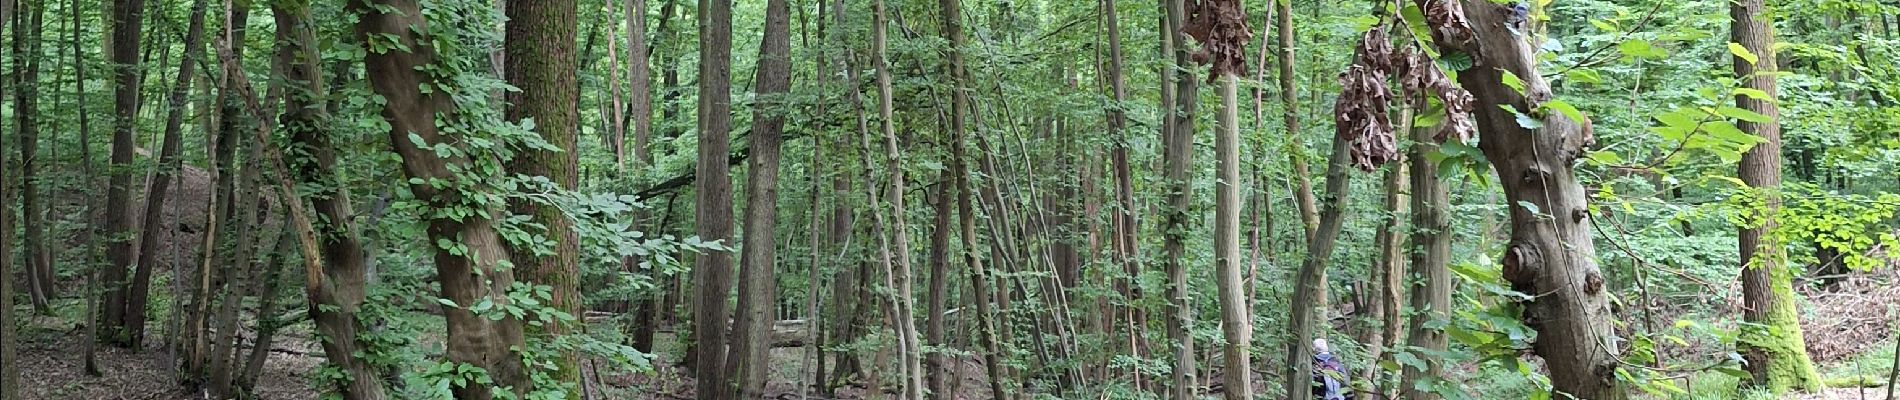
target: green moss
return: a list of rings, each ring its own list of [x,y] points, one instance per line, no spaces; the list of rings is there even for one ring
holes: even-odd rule
[[[1752,322],[1763,325],[1767,329],[1754,329],[1743,336],[1742,344],[1745,352],[1757,352],[1765,358],[1760,367],[1767,370],[1758,372],[1758,381],[1743,383],[1750,386],[1764,389],[1777,394],[1789,391],[1812,392],[1820,390],[1823,382],[1817,370],[1805,350],[1805,340],[1799,324],[1799,318],[1792,289],[1793,270],[1776,266],[1769,273],[1771,296],[1768,309],[1761,320]]]

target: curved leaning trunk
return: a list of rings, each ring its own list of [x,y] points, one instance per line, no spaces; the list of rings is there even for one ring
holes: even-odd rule
[[[1498,176],[1510,210],[1511,239],[1502,259],[1504,277],[1519,292],[1537,296],[1524,304],[1523,322],[1540,333],[1533,350],[1547,362],[1554,391],[1565,395],[1594,400],[1621,400],[1628,396],[1616,376],[1618,346],[1611,331],[1611,314],[1589,226],[1588,197],[1570,164],[1593,140],[1588,121],[1573,121],[1560,113],[1539,111],[1553,93],[1536,68],[1535,48],[1511,29],[1510,7],[1485,1],[1465,1],[1460,4],[1415,0],[1428,16],[1438,48],[1474,55],[1474,66],[1459,73],[1458,83],[1474,96],[1481,149]],[[1529,129],[1518,123],[1519,115],[1540,115],[1541,128]],[[1502,82],[1507,73],[1523,81],[1522,92]],[[1445,15],[1467,17],[1466,22]]]

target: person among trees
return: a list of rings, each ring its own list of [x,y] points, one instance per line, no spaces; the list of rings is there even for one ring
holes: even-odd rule
[[[1322,338],[1315,338],[1313,342],[1314,355],[1313,359],[1314,383],[1312,390],[1314,398],[1321,400],[1354,400],[1353,392],[1349,386],[1349,372],[1340,359],[1330,353],[1326,340]]]

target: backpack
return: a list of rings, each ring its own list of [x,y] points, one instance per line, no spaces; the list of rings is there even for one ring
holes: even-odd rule
[[[1349,374],[1343,363],[1328,353],[1315,354],[1313,376],[1315,381],[1314,394],[1318,400],[1353,400],[1353,394],[1348,384]]]

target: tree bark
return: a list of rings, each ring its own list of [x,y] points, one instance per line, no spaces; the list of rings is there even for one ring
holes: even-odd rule
[[[1413,313],[1409,322],[1408,347],[1420,349],[1425,352],[1444,351],[1449,344],[1442,329],[1428,327],[1433,322],[1451,318],[1451,297],[1454,281],[1448,266],[1450,253],[1451,229],[1448,212],[1450,208],[1448,188],[1436,177],[1440,162],[1429,155],[1438,151],[1434,128],[1414,126],[1410,130],[1411,144],[1407,160],[1413,172],[1409,178],[1411,193],[1410,204],[1412,208],[1409,251],[1410,307]],[[1405,364],[1399,388],[1400,398],[1408,400],[1434,400],[1440,398],[1434,392],[1418,390],[1420,383],[1444,378],[1443,365],[1437,357],[1419,357],[1427,365],[1422,369],[1415,365]]]
[[[1294,183],[1295,204],[1298,209],[1305,241],[1311,242],[1320,222],[1307,157],[1307,151],[1300,131],[1297,78],[1295,71],[1295,55],[1296,41],[1291,4],[1287,1],[1275,1],[1278,54],[1278,80],[1283,111],[1284,126],[1288,141],[1286,150],[1290,161]]]
[[[12,259],[9,233],[13,230],[10,213],[0,212],[0,400],[21,400],[19,391],[20,369],[17,354],[18,331],[14,319],[14,286],[12,268]],[[13,0],[0,0],[0,31],[3,31],[15,11],[15,4]],[[6,179],[11,171],[4,161],[4,157],[0,157],[0,205],[8,204]],[[0,83],[0,93],[4,93],[4,83]],[[0,77],[0,82],[6,81],[5,77]]]
[[[164,224],[164,207],[172,178],[179,166],[179,154],[182,137],[182,123],[197,59],[202,58],[202,41],[206,5],[204,0],[196,0],[194,4],[185,40],[185,55],[180,57],[177,79],[168,97],[168,114],[158,164],[146,191],[142,227],[136,257],[136,267],[123,308],[125,313],[121,323],[129,332],[128,340],[135,346],[142,342],[147,315],[145,311],[148,302],[151,276],[158,257],[157,247],[160,238],[171,234]]]
[[[510,349],[523,345],[521,321],[508,316],[495,321],[468,310],[481,299],[491,300],[500,308],[508,303],[507,291],[514,283],[509,257],[492,219],[495,211],[468,198],[482,194],[439,190],[428,183],[432,181],[454,182],[461,179],[454,170],[472,165],[471,159],[455,156],[441,157],[428,146],[458,142],[458,138],[438,130],[435,123],[438,118],[454,116],[453,101],[441,91],[421,91],[426,76],[417,69],[436,62],[435,49],[415,36],[425,25],[418,0],[351,0],[349,9],[359,14],[358,37],[368,49],[374,36],[403,46],[393,51],[373,51],[365,57],[372,89],[387,100],[382,115],[391,127],[388,140],[403,160],[404,171],[412,180],[411,190],[423,203],[431,242],[455,244],[459,246],[437,246],[434,258],[443,298],[458,306],[445,310],[448,331],[446,359],[485,368],[496,383],[524,382],[522,360]],[[471,385],[451,388],[457,400],[484,399],[492,397],[491,388]],[[467,214],[459,219],[448,217],[450,210]]]
[[[1237,94],[1239,77],[1232,71],[1223,71],[1218,78],[1222,105],[1218,120],[1219,129],[1216,142],[1217,179],[1216,188],[1216,210],[1214,238],[1218,295],[1220,299],[1224,344],[1223,397],[1229,400],[1249,400],[1253,399],[1252,376],[1249,363],[1252,344],[1252,320],[1244,283],[1240,244],[1240,175],[1238,103]]]
[[[1526,302],[1522,319],[1539,333],[1533,350],[1545,360],[1556,395],[1597,400],[1620,400],[1628,397],[1623,385],[1615,376],[1617,347],[1611,331],[1611,314],[1589,227],[1588,197],[1570,164],[1591,141],[1587,121],[1573,121],[1561,114],[1538,111],[1553,94],[1534,63],[1535,50],[1505,19],[1514,13],[1509,6],[1482,1],[1463,1],[1462,6],[1469,25],[1456,25],[1450,20],[1432,21],[1433,37],[1440,48],[1474,55],[1476,67],[1458,73],[1459,83],[1475,97],[1477,124],[1481,149],[1494,168],[1510,206],[1511,242],[1502,258],[1502,274],[1517,292],[1536,294],[1535,299]],[[1541,129],[1528,129],[1518,123],[1519,115],[1543,114]],[[1521,78],[1523,91],[1502,83],[1506,72]],[[1421,0],[1420,7],[1444,7],[1457,3],[1435,4]]]
[[[1124,68],[1118,9],[1114,0],[1102,0],[1103,14],[1109,49],[1107,72],[1113,104],[1106,109],[1110,134],[1114,141],[1110,151],[1110,162],[1115,181],[1116,208],[1111,217],[1114,234],[1111,247],[1111,260],[1122,268],[1122,276],[1114,282],[1116,290],[1123,297],[1122,303],[1115,313],[1116,323],[1125,324],[1130,357],[1145,358],[1149,355],[1145,338],[1146,313],[1135,305],[1140,303],[1143,295],[1136,281],[1141,269],[1138,252],[1139,243],[1137,237],[1139,222],[1136,217],[1138,210],[1133,191],[1133,174],[1129,159],[1132,138],[1126,133],[1127,118],[1122,103],[1128,96],[1123,72]],[[1131,370],[1132,384],[1139,390],[1148,388],[1144,374]]]
[[[761,43],[755,80],[757,101],[755,105],[747,169],[745,220],[735,321],[732,349],[727,359],[726,370],[732,372],[739,399],[763,398],[768,370],[772,365],[768,358],[771,346],[771,328],[776,318],[776,227],[780,154],[785,114],[782,108],[791,84],[790,43],[790,8],[785,0],[769,0],[766,5],[765,26]]]
[[[1168,277],[1169,314],[1167,328],[1170,341],[1173,345],[1174,367],[1169,399],[1174,400],[1194,399],[1195,363],[1192,338],[1189,334],[1193,320],[1193,311],[1188,303],[1189,293],[1186,266],[1184,260],[1186,249],[1185,236],[1191,224],[1190,209],[1192,205],[1190,169],[1192,162],[1198,80],[1187,68],[1191,65],[1190,51],[1180,30],[1186,10],[1184,0],[1169,0],[1164,3],[1166,8],[1163,26],[1168,38],[1164,42],[1164,51],[1174,54],[1173,72],[1163,85],[1175,85],[1170,99],[1164,99],[1165,120],[1163,124],[1165,180],[1167,184],[1167,207],[1163,214],[1164,256],[1166,273]]]
[[[649,62],[652,51],[646,39],[647,30],[645,19],[647,9],[645,0],[626,0],[628,30],[627,34],[630,44],[630,50],[628,58],[630,101],[629,111],[631,115],[634,140],[633,147],[633,158],[637,165],[644,166],[651,162],[649,144],[652,128],[652,94]]]
[[[1368,336],[1364,343],[1369,347],[1367,359],[1373,362],[1392,359],[1402,335],[1403,321],[1403,297],[1405,262],[1403,227],[1400,217],[1406,213],[1406,165],[1400,161],[1387,166],[1382,183],[1384,190],[1383,201],[1385,216],[1373,242],[1380,248],[1377,267],[1373,274],[1379,276],[1377,300],[1371,303],[1365,318],[1378,320],[1376,329],[1369,323],[1367,328]],[[1361,373],[1374,392],[1383,395],[1390,393],[1382,368],[1372,367],[1369,361]],[[1408,125],[1414,116],[1408,109],[1401,113],[1401,120]]]
[[[894,98],[891,67],[888,58],[888,44],[887,33],[889,17],[884,0],[873,0],[873,58],[879,94],[878,111],[883,139],[889,185],[888,199],[891,216],[890,225],[884,225],[883,213],[873,212],[875,226],[885,226],[889,236],[879,235],[880,241],[885,241],[881,256],[887,288],[892,291],[889,298],[894,330],[898,338],[900,370],[903,381],[902,398],[908,400],[922,400],[925,391],[921,359],[921,346],[915,324],[911,277],[910,247],[905,212],[905,186],[902,151],[894,120]],[[867,164],[871,153],[867,137],[865,141]],[[880,205],[872,185],[873,192],[871,204]]]
[[[543,177],[553,184],[550,191],[571,191],[578,188],[577,166],[578,98],[576,41],[578,20],[576,3],[568,0],[511,0],[506,3],[507,25],[503,52],[507,81],[521,90],[508,92],[506,118],[511,121],[532,120],[535,132],[559,151],[525,149],[506,164],[510,172],[531,177]],[[510,202],[512,214],[531,216],[531,221],[545,227],[544,238],[554,244],[551,254],[542,255],[524,243],[508,247],[510,259],[515,261],[525,283],[552,287],[548,307],[579,317],[583,308],[579,292],[578,238],[569,216],[557,207],[528,200]],[[579,386],[580,378],[577,357],[572,351],[559,354],[549,375],[557,382]],[[553,321],[538,328],[535,333],[550,343],[557,337],[586,329],[578,322]],[[522,393],[535,384],[522,375],[514,382],[500,382]],[[577,391],[568,397],[578,399]]]
[[[272,5],[277,27],[278,61],[283,67],[286,89],[285,108],[281,120],[293,147],[301,149],[289,163],[297,180],[304,186],[320,189],[308,197],[318,217],[312,227],[321,241],[321,270],[306,270],[309,313],[315,322],[328,362],[342,370],[348,376],[334,389],[346,399],[369,400],[386,398],[386,390],[381,380],[382,373],[359,353],[370,351],[358,313],[365,299],[368,267],[360,236],[354,227],[349,192],[339,176],[334,138],[327,128],[330,122],[323,101],[327,87],[322,79],[309,0],[275,0]],[[302,209],[291,209],[287,213],[303,213]]]
[[[24,236],[24,261],[28,279],[29,296],[37,313],[51,316],[50,299],[57,297],[56,283],[50,256],[44,244],[45,226],[41,211],[38,183],[39,90],[40,55],[42,48],[44,6],[36,2],[15,10],[14,18],[21,20],[13,27],[14,35],[15,68],[19,79],[15,92],[16,133],[20,150],[21,213]]]
[[[139,103],[141,61],[139,52],[145,0],[113,0],[109,57],[116,68],[112,71],[114,92],[114,116],[105,222],[109,263],[104,275],[106,290],[102,304],[106,341],[118,347],[135,348],[141,346],[134,338],[134,327],[126,325],[127,313],[144,311],[127,309],[127,268],[134,265],[136,256],[130,236],[134,234],[130,217],[132,176],[130,169],[134,156],[136,120]]]
[[[696,230],[701,240],[712,242],[729,241],[732,237],[732,204],[731,181],[728,161],[731,99],[730,93],[732,16],[730,0],[699,0],[699,29],[700,43],[698,125],[698,155],[695,179],[697,191],[695,213]],[[697,298],[694,307],[694,334],[696,386],[698,395],[709,400],[732,400],[736,395],[725,370],[728,320],[731,316],[726,305],[733,283],[730,253],[715,251],[695,256],[694,279]]]
[[[1313,348],[1310,344],[1323,321],[1325,298],[1327,291],[1326,269],[1342,227],[1346,207],[1350,204],[1351,162],[1349,152],[1351,141],[1335,133],[1325,177],[1326,197],[1321,204],[1324,208],[1319,216],[1317,228],[1308,240],[1307,252],[1297,273],[1292,298],[1284,364],[1286,371],[1284,387],[1290,400],[1306,400],[1311,398]]]
[[[1782,179],[1781,133],[1778,108],[1773,100],[1777,94],[1776,74],[1777,69],[1772,20],[1764,0],[1743,0],[1730,3],[1731,40],[1756,56],[1756,61],[1732,56],[1735,76],[1742,80],[1742,86],[1766,94],[1766,100],[1738,94],[1734,96],[1737,107],[1765,116],[1766,122],[1735,121],[1738,128],[1763,140],[1743,155],[1737,171],[1739,179],[1751,189],[1758,206],[1738,234],[1739,255],[1744,264],[1741,273],[1744,302],[1744,319],[1765,328],[1744,328],[1743,337],[1738,343],[1752,378],[1744,385],[1764,388],[1778,394],[1786,391],[1813,392],[1822,389],[1822,382],[1806,352],[1793,286],[1795,271],[1785,265],[1784,245],[1773,236],[1781,197],[1779,191]]]
[[[278,244],[271,254],[279,259],[263,264],[264,273],[254,294],[258,299],[259,305],[254,314],[258,320],[255,336],[250,353],[243,358],[232,360],[233,368],[242,367],[235,381],[238,392],[249,393],[254,391],[256,380],[262,373],[263,367],[273,345],[274,336],[285,323],[276,313],[280,297],[281,274],[284,269],[281,258],[295,251],[291,246],[296,240],[289,236],[297,234],[291,224],[286,224],[284,238],[279,239]]]

